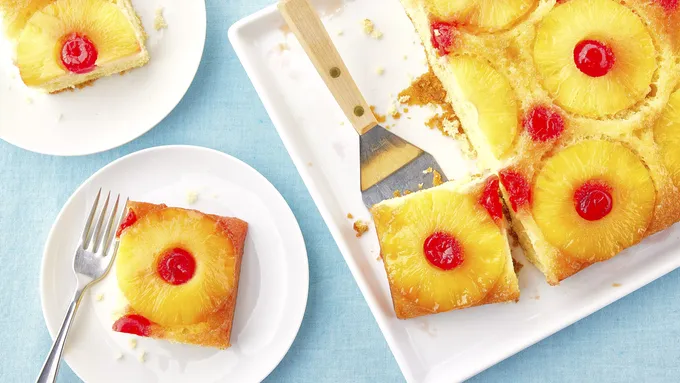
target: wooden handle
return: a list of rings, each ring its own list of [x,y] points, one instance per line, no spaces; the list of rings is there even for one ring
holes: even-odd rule
[[[376,119],[337,51],[329,35],[316,12],[312,7],[308,0],[283,0],[279,2],[278,7],[283,17],[318,71],[337,102],[357,132],[362,135],[378,124]]]

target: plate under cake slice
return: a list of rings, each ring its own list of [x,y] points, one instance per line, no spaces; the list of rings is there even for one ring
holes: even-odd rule
[[[0,0],[0,11],[6,37],[11,41],[14,49],[14,63],[18,67],[22,81],[29,87],[53,93],[83,85],[103,77],[122,72],[145,65],[150,58],[145,45],[146,35],[139,19],[129,0]]]
[[[116,270],[119,286],[128,302],[126,312],[113,325],[114,331],[184,343],[225,349],[230,346],[230,338],[238,289],[241,262],[248,225],[239,219],[205,214],[197,211],[139,202],[129,202],[127,214],[119,230],[120,242],[116,263]]]
[[[381,202],[371,208],[381,249],[381,254],[387,274],[394,307],[397,317],[403,319],[487,304],[519,300],[519,289],[507,238],[507,230],[499,193],[499,182],[496,176],[467,183],[449,182],[437,187]]]
[[[680,141],[680,95],[677,91],[680,77],[680,33],[677,27],[680,16],[679,1],[655,0],[632,0],[624,2],[609,0],[479,0],[401,0],[422,39],[431,69],[441,81],[466,134],[479,155],[479,163],[499,175],[514,228],[528,257],[546,276],[548,283],[555,284],[594,263],[611,258],[626,248],[680,220],[680,157],[676,148]]]

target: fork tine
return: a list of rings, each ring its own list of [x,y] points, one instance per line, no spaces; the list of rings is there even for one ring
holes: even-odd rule
[[[83,248],[87,247],[91,237],[90,232],[92,222],[97,209],[102,189],[100,188],[97,194],[85,225],[84,230],[82,234],[82,238]]]
[[[103,206],[97,219],[97,223],[95,227],[94,232],[92,239],[92,244],[93,252],[97,252],[98,249],[101,243],[102,236],[101,229],[104,220],[107,213],[110,196],[110,191],[109,191],[106,199]]]
[[[118,194],[116,198],[115,202],[105,229],[105,233],[102,239],[103,247],[102,249],[103,251],[102,255],[105,256],[107,255],[114,235],[116,231],[116,224],[118,220],[118,213],[117,215],[120,199],[120,194]]]

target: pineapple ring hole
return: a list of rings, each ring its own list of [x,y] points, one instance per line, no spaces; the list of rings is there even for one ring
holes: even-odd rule
[[[88,73],[95,69],[96,63],[98,56],[98,52],[93,42],[86,36],[75,32],[66,35],[62,39],[62,45],[60,53],[60,58],[64,68],[73,73],[80,74]]]
[[[588,221],[597,221],[607,216],[612,211],[613,205],[612,188],[602,181],[596,180],[589,180],[574,191],[574,202],[575,208],[580,217]]]
[[[460,243],[455,237],[450,234],[442,232],[435,232],[424,241],[424,254],[428,261],[434,266],[443,270],[451,270],[461,265],[464,260],[463,253],[463,249]]]
[[[159,275],[164,281],[172,285],[180,285],[186,283],[193,278],[196,268],[196,262],[194,256],[189,252],[181,248],[172,248],[162,253],[158,258],[158,262],[156,268]]]

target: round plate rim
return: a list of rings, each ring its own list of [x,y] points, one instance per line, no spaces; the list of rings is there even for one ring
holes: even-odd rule
[[[285,199],[274,185],[256,169],[239,159],[221,151],[205,147],[192,145],[163,145],[144,149],[130,153],[115,160],[102,167],[80,184],[63,205],[53,222],[43,248],[39,279],[39,290],[42,316],[50,337],[54,341],[56,333],[51,330],[48,326],[45,285],[45,272],[48,248],[56,233],[56,224],[62,217],[75,198],[90,182],[95,177],[121,162],[151,152],[165,150],[193,150],[204,151],[221,156],[251,170],[254,175],[272,187],[295,222],[294,230],[304,253],[302,258],[305,271],[303,285],[306,286],[302,303],[303,310],[299,312],[299,318],[295,319],[296,326],[293,335],[287,343],[284,352],[276,363],[273,363],[270,369],[264,369],[259,381],[264,380],[280,363],[284,359],[298,335],[306,312],[309,294],[309,260],[304,237],[296,217]],[[84,381],[77,371],[69,365],[74,374]]]
[[[20,149],[39,154],[66,157],[72,157],[85,156],[105,152],[125,145],[137,139],[152,130],[162,122],[179,104],[183,99],[193,83],[203,58],[207,36],[207,15],[206,0],[201,0],[195,4],[202,7],[202,21],[201,25],[203,30],[202,37],[200,42],[201,46],[200,53],[195,61],[190,80],[178,99],[174,104],[168,107],[167,111],[159,114],[156,122],[149,124],[148,128],[140,129],[139,132],[114,144],[103,145],[99,148],[65,152],[61,150],[37,150],[18,143],[14,140],[4,136],[0,136],[0,139],[11,145]]]

